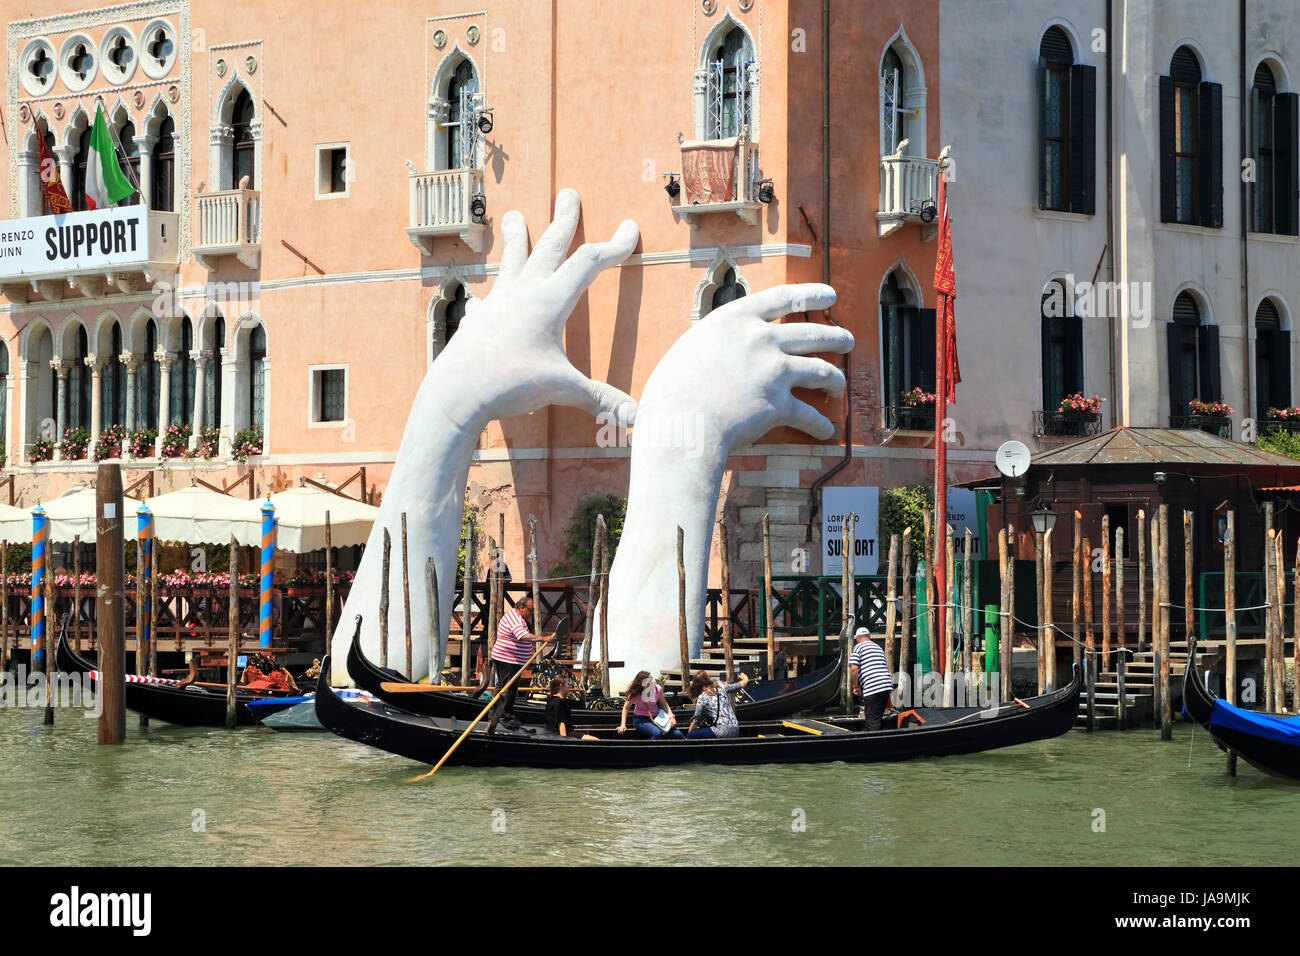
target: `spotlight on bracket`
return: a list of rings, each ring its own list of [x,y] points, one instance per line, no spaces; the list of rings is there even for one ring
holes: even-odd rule
[[[918,214],[922,222],[928,224],[933,222],[937,217],[937,208],[934,202],[928,199],[921,202],[919,207]]]
[[[664,185],[665,190],[670,198],[675,200],[679,195],[681,191],[681,186],[678,179],[679,173],[673,173],[672,172],[662,174],[669,181]]]
[[[477,126],[480,132],[484,134],[490,133],[493,128],[493,119],[491,110],[480,113],[477,122]]]
[[[770,204],[774,199],[774,184],[771,178],[759,181],[758,197],[759,201],[764,204]]]
[[[470,210],[473,221],[478,224],[483,224],[486,211],[486,199],[482,193],[473,195],[470,202]]]

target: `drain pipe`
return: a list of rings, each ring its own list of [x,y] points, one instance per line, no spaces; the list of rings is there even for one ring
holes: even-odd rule
[[[823,283],[831,285],[830,238],[831,234],[830,131],[830,0],[822,0],[822,189],[823,227],[821,241],[823,256]],[[850,354],[846,353],[841,357],[845,379],[843,437],[843,454],[839,461],[815,479],[810,488],[810,500],[807,538],[811,546],[813,526],[820,509],[820,488],[850,463],[852,456],[852,420],[851,365]],[[830,325],[837,325],[828,308],[824,314]]]
[[[1114,0],[1106,0],[1105,35],[1107,39],[1105,57],[1106,81],[1106,192],[1108,276],[1111,282],[1111,290],[1115,289],[1114,221],[1115,215],[1113,198],[1114,180],[1113,114],[1113,49],[1114,45],[1113,18]],[[1127,409],[1121,416],[1117,393],[1117,337],[1119,333],[1115,308],[1109,308],[1109,334],[1108,339],[1109,367],[1110,415],[1112,427],[1127,423]],[[1117,304],[1117,296],[1111,303]]]
[[[1239,203],[1241,222],[1241,265],[1242,269],[1241,292],[1243,323],[1242,348],[1244,395],[1243,410],[1252,408],[1257,402],[1253,394],[1253,371],[1251,356],[1251,321],[1249,297],[1249,239],[1248,197],[1249,187],[1243,180],[1240,185]],[[1238,11],[1240,90],[1239,103],[1248,104],[1246,48],[1246,0],[1239,0]],[[1240,156],[1248,156],[1249,140],[1248,135],[1249,109],[1242,108],[1239,132]],[[1266,409],[1254,408],[1256,416],[1264,414]]]

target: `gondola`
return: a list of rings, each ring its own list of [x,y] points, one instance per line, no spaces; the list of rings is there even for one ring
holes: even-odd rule
[[[801,677],[752,683],[735,703],[735,711],[739,720],[758,720],[782,717],[818,709],[838,698],[841,678],[841,662],[838,656],[833,663]],[[473,720],[483,708],[484,702],[466,693],[430,691],[417,693],[395,693],[382,689],[383,682],[408,683],[409,678],[393,670],[380,667],[369,660],[360,648],[359,629],[355,632],[346,661],[348,671],[356,686],[393,706],[420,716]],[[572,713],[576,725],[615,728],[621,720],[620,702],[608,710],[574,706]],[[515,703],[515,715],[523,724],[538,725],[544,723],[545,705],[520,699]],[[675,709],[692,706],[679,698],[669,697],[669,704]]]
[[[895,717],[884,730],[866,731],[861,720],[800,718],[743,722],[739,738],[650,741],[632,731],[620,736],[615,729],[575,727],[599,738],[563,737],[540,728],[503,729],[489,735],[484,721],[474,728],[448,761],[457,765],[612,769],[695,763],[743,764],[893,761],[979,752],[1058,736],[1070,730],[1077,716],[1081,677],[1077,666],[1069,686],[1026,702],[1014,701],[983,713],[974,707],[956,716],[952,711],[933,713],[925,723]],[[317,716],[324,727],[337,735],[424,763],[436,764],[469,725],[465,720],[417,715],[381,702],[363,706],[342,701],[335,691],[322,685],[315,698]]]
[[[1184,674],[1183,701],[1184,713],[1198,725],[1208,731],[1221,748],[1230,749],[1255,768],[1270,775],[1291,780],[1300,780],[1300,717],[1245,710],[1214,696],[1206,685],[1203,675],[1195,664],[1196,643],[1193,639],[1189,652],[1189,662]]]
[[[126,674],[125,693],[125,707],[153,719],[186,726],[226,726],[226,692],[224,688],[210,688],[193,684],[183,687],[176,681]],[[272,711],[286,708],[302,698],[304,688],[297,691],[255,690],[236,688],[236,715],[238,725],[254,725],[267,711],[256,712],[247,705],[255,701],[268,701]],[[58,669],[62,672],[88,674],[98,683],[99,673],[93,664],[72,650],[62,633],[57,643],[56,660]]]

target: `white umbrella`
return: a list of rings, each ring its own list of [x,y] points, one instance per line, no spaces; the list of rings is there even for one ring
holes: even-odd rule
[[[330,512],[331,542],[334,547],[346,547],[365,544],[379,512],[379,508],[312,486],[302,486],[271,495],[268,499],[275,507],[277,549],[297,553],[302,553],[325,548],[325,513]],[[255,520],[259,529],[258,540],[259,545],[262,501],[244,503],[245,516]]]
[[[12,543],[30,541],[32,534],[32,516],[29,511],[5,504],[0,504],[0,538]]]
[[[261,541],[260,523],[248,519],[248,502],[202,487],[190,486],[149,499],[145,503],[153,514],[155,536],[158,540],[191,543],[228,544],[232,534],[240,545],[259,546]]]
[[[40,502],[48,517],[49,525],[49,539],[70,542],[79,536],[86,542],[95,540],[97,533],[98,508],[96,490],[84,485],[77,485],[65,491],[57,497],[47,502]],[[122,506],[129,523],[124,525],[124,536],[131,539],[135,533],[134,524],[130,522],[130,516],[139,503],[137,499],[126,497]],[[28,513],[29,523],[33,508]]]

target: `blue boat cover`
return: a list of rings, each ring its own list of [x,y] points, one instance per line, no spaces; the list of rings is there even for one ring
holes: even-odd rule
[[[1245,710],[1215,698],[1211,718],[1211,727],[1235,731],[1293,746],[1300,746],[1300,717],[1284,717]]]

